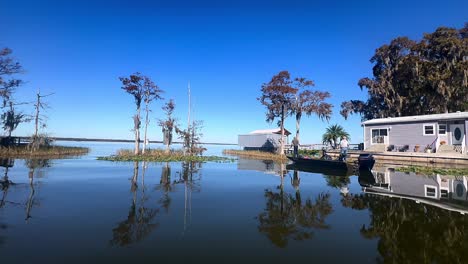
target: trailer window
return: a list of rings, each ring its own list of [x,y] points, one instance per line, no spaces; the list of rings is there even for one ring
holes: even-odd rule
[[[433,124],[424,124],[423,127],[424,128],[423,131],[423,135],[435,135],[435,125]]]

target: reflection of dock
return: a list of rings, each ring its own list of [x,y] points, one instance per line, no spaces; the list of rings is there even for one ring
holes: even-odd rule
[[[364,192],[390,197],[395,197],[413,200],[418,203],[426,204],[438,207],[446,210],[455,211],[464,214],[468,213],[468,177],[464,176],[446,176],[437,174],[432,176],[420,175],[413,173],[398,172],[387,168],[381,171],[373,171],[373,175],[366,179],[360,178],[360,183]]]

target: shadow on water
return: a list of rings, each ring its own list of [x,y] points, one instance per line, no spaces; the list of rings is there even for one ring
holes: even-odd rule
[[[382,263],[466,263],[468,256],[468,219],[465,215],[468,209],[467,205],[466,177],[445,176],[439,175],[430,176],[411,173],[396,172],[390,168],[383,171],[359,176],[359,182],[363,188],[363,193],[342,195],[341,203],[344,207],[356,210],[368,210],[370,215],[370,223],[362,225],[360,229],[361,236],[367,239],[378,239],[377,249],[381,256],[375,261]]]
[[[284,249],[288,244],[289,238],[298,241],[312,238],[316,229],[329,229],[330,227],[325,220],[333,211],[329,193],[321,193],[315,197],[314,201],[309,197],[304,200],[301,196],[300,189],[300,171],[294,171],[293,176],[289,178],[294,189],[294,193],[289,193],[285,191],[284,182],[285,177],[283,173],[280,176],[281,181],[279,186],[274,189],[266,189],[264,193],[266,204],[264,211],[258,215],[258,231],[266,235],[271,242],[276,246]]]

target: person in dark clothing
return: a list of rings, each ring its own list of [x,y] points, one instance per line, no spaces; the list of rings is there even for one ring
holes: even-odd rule
[[[298,153],[299,141],[295,136],[292,141],[292,144],[294,148],[294,157],[296,158],[298,157]]]

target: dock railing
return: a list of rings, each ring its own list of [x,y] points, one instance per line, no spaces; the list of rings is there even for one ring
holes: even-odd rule
[[[463,138],[462,143],[462,147],[461,145],[462,149],[462,154],[467,154],[466,151],[466,135],[464,135]]]

